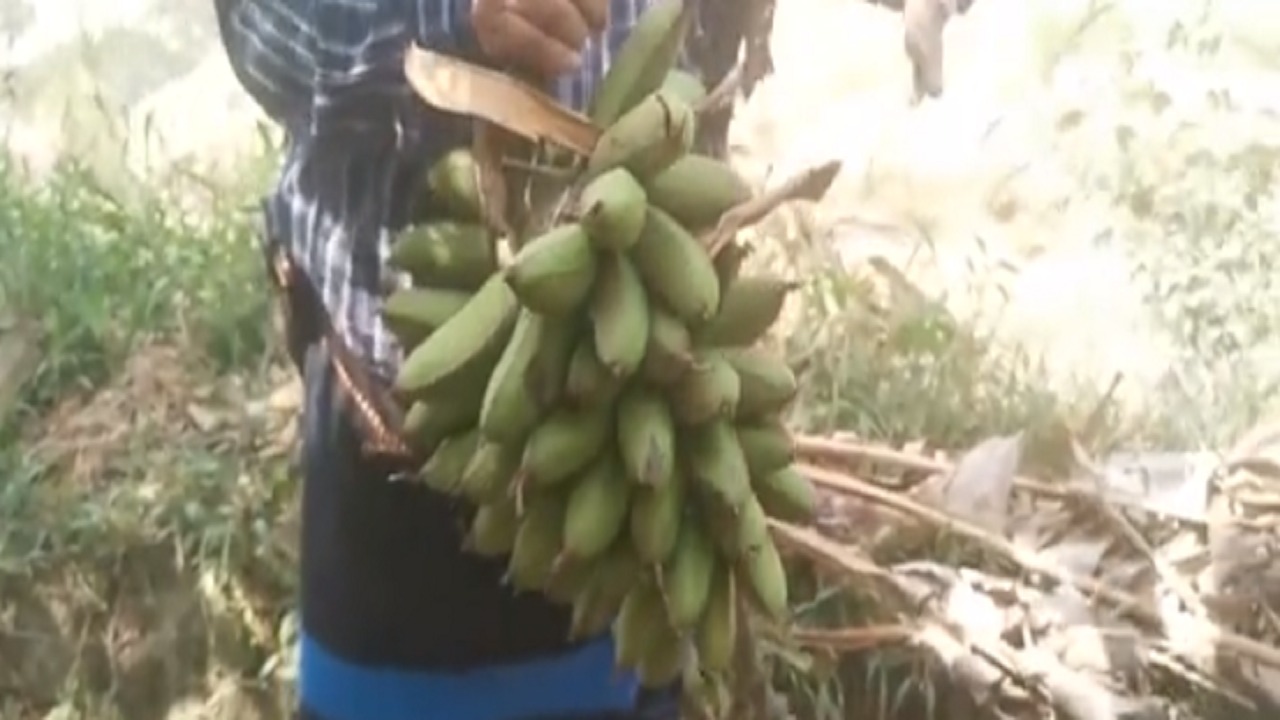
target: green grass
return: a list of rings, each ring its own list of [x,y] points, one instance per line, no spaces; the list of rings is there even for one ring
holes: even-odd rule
[[[14,167],[0,164],[0,276],[0,293],[7,310],[38,321],[44,336],[43,361],[27,396],[27,405],[40,409],[72,389],[85,389],[111,375],[141,338],[174,340],[198,350],[221,370],[244,367],[261,359],[266,348],[268,299],[261,283],[262,268],[253,233],[254,218],[243,210],[243,205],[220,200],[199,217],[168,210],[173,198],[143,193],[124,197],[107,189],[87,170],[72,165],[59,168],[44,187],[28,186]]]
[[[44,184],[30,183],[14,166],[0,164],[0,303],[4,317],[33,321],[39,330],[39,365],[4,419],[0,466],[0,654],[12,658],[54,657],[48,669],[20,661],[0,668],[0,686],[14,690],[0,717],[26,717],[60,703],[94,718],[153,716],[191,684],[219,674],[251,680],[276,646],[245,617],[274,627],[291,592],[292,570],[275,530],[294,495],[286,454],[264,448],[264,440],[289,422],[247,407],[283,377],[275,367],[267,292],[250,207],[257,186],[223,194],[194,185],[161,194],[140,185],[109,188],[81,166],[60,166]],[[112,639],[123,616],[160,626],[174,608],[197,607],[195,629],[147,651],[132,671],[118,663]],[[200,212],[173,211],[173,207],[203,205]]]

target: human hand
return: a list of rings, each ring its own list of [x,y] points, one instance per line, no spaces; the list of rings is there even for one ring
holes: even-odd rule
[[[471,22],[480,46],[490,59],[545,79],[551,79],[577,67],[581,61],[580,53],[589,35],[603,31],[608,22],[609,0],[472,0]]]

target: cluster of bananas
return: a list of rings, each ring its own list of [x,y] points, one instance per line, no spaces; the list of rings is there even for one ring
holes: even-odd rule
[[[797,380],[783,358],[760,345],[795,284],[775,277],[739,275],[740,253],[713,258],[696,234],[714,226],[725,212],[750,198],[749,188],[726,162],[689,153],[696,116],[690,106],[705,91],[694,78],[671,69],[684,11],[678,0],[654,4],[622,51],[596,100],[592,118],[605,129],[554,227],[522,244],[507,263],[500,262],[494,237],[481,222],[474,160],[466,150],[452,153],[433,168],[428,182],[451,218],[410,230],[394,245],[392,263],[412,275],[414,286],[394,293],[384,305],[385,320],[409,351],[394,386],[407,403],[406,437],[431,456],[420,473],[423,483],[475,504],[466,547],[486,557],[508,557],[508,581],[518,590],[537,591],[573,607],[573,635],[584,638],[613,628],[618,666],[635,670],[645,685],[663,686],[691,668],[712,674],[727,672],[735,651],[740,607],[780,619],[787,613],[787,578],[766,517],[805,522],[813,512],[814,488],[792,465],[794,447],[780,416],[797,392]],[[643,54],[645,72],[628,61]]]

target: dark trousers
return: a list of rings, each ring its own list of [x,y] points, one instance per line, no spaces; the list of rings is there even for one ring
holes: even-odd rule
[[[333,370],[325,343],[318,340],[294,349],[305,378],[305,402],[303,411],[302,626],[308,636],[348,662],[367,666],[439,672],[522,662],[567,651],[568,609],[553,605],[536,594],[514,594],[501,583],[504,562],[479,558],[460,550],[467,508],[412,481],[394,481],[393,475],[414,469],[364,456],[352,416],[351,402]],[[664,702],[641,698],[648,709],[617,716],[577,716],[571,720],[674,719],[678,714],[664,693]],[[304,713],[299,716],[306,720],[331,720]]]

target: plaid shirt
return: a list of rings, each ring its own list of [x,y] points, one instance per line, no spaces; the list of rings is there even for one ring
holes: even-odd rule
[[[338,334],[382,378],[392,378],[403,353],[379,316],[385,268],[394,231],[409,221],[413,197],[421,194],[421,169],[451,146],[466,140],[458,120],[431,111],[409,90],[402,73],[403,53],[410,43],[475,60],[478,56],[469,21],[470,0],[217,0],[222,37],[238,79],[268,113],[287,130],[288,146],[278,186],[265,201],[268,241],[278,240],[318,290]],[[611,52],[617,48],[650,0],[611,0],[611,26],[603,38],[590,41],[580,70],[556,82],[555,93],[563,103],[581,110],[608,66]]]

